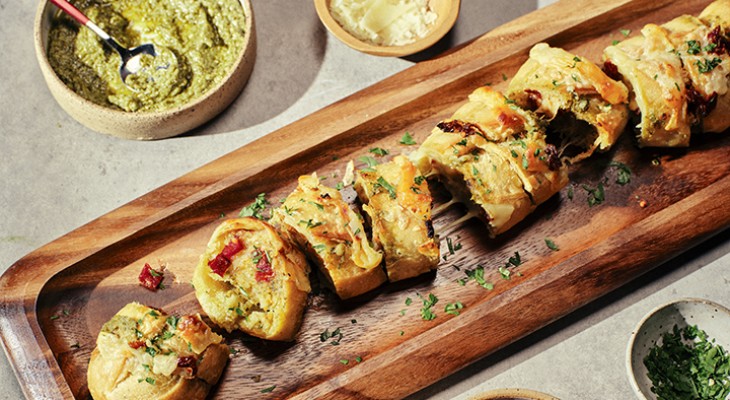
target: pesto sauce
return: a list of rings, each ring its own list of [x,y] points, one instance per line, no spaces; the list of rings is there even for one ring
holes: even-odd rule
[[[204,94],[222,80],[232,67],[243,47],[245,17],[239,0],[150,0],[142,2],[135,0],[75,0],[73,4],[125,47],[130,48],[146,43],[154,43],[157,57],[143,56],[141,60],[142,70],[127,77],[126,85],[119,76],[120,57],[88,29],[79,25],[64,14],[54,18],[49,35],[48,56],[50,64],[61,80],[71,89],[83,97],[100,105],[120,110],[138,112],[166,110],[185,104]]]

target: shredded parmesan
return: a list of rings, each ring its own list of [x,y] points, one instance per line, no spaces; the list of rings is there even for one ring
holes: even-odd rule
[[[428,8],[428,0],[332,0],[330,4],[330,10],[335,20],[347,31],[359,39],[366,40],[378,45],[391,46],[399,46],[409,44],[426,35],[437,18],[437,14]]]

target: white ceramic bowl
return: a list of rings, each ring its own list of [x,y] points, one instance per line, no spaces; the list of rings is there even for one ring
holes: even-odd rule
[[[629,380],[638,398],[642,400],[656,400],[655,394],[651,392],[652,383],[648,376],[647,369],[643,362],[650,349],[656,345],[663,333],[671,331],[675,324],[680,328],[691,325],[696,325],[707,333],[709,338],[714,338],[717,344],[721,345],[726,351],[730,350],[730,310],[723,306],[708,300],[691,298],[685,298],[660,306],[653,310],[642,319],[632,334],[628,344],[626,359]]]
[[[50,92],[62,108],[80,123],[95,131],[128,139],[147,140],[166,138],[177,135],[192,129],[208,121],[225,109],[242,91],[251,73],[254,63],[256,51],[255,28],[250,0],[240,0],[246,17],[244,45],[236,61],[222,81],[203,95],[182,106],[158,112],[129,112],[108,108],[94,103],[85,99],[66,86],[58,77],[48,62],[46,49],[48,34],[52,19],[59,10],[48,1],[41,1],[37,11],[34,26],[34,44],[39,65]]]

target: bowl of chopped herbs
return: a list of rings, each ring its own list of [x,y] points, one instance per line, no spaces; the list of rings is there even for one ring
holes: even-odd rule
[[[631,335],[627,351],[627,366],[629,379],[638,398],[649,400],[677,400],[681,399],[716,400],[730,400],[730,318],[730,310],[720,304],[704,299],[685,298],[658,307],[645,316]]]

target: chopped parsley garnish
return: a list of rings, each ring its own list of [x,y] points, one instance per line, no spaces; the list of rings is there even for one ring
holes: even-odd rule
[[[374,154],[378,156],[385,156],[389,154],[389,152],[383,148],[375,147],[376,148],[371,148],[370,147],[369,152]]]
[[[461,243],[458,243],[454,244],[451,238],[447,236],[446,240],[447,244],[447,248],[449,252],[450,255],[454,255],[456,251],[460,250],[462,247]]]
[[[693,55],[697,54],[701,51],[701,47],[699,42],[695,40],[691,40],[687,41],[687,43],[688,47],[687,52],[688,54]]]
[[[406,306],[410,306],[412,303],[412,299],[409,297],[408,296],[405,300],[405,304]]]
[[[146,347],[145,351],[152,357],[155,357],[156,353],[157,355],[157,350],[153,347]]]
[[[309,220],[300,220],[299,222],[300,226],[301,224],[305,224],[306,225],[305,228],[310,229],[319,226],[323,224],[322,222],[313,222],[312,219],[307,219]]]
[[[510,264],[514,266],[518,266],[522,264],[522,262],[521,255],[516,251],[513,256],[508,259],[508,264]]]
[[[243,207],[239,213],[239,217],[254,217],[258,219],[265,219],[260,212],[264,211],[269,204],[265,193],[260,193],[256,198],[253,203],[247,206]]]
[[[719,57],[715,57],[714,58],[710,60],[706,59],[697,61],[696,64],[700,73],[707,73],[711,71],[717,67],[722,61]]]
[[[356,358],[355,356],[355,361],[358,363],[362,362],[362,357],[358,356]]]
[[[414,139],[410,134],[409,132],[405,132],[401,139],[400,139],[399,143],[405,145],[416,145],[417,143]]]
[[[244,314],[243,310],[241,308],[237,307],[235,307],[235,311],[238,316],[243,316]]]
[[[620,41],[618,40],[613,40],[612,43],[613,47],[614,46],[620,43]]]
[[[506,266],[500,266],[498,269],[498,271],[503,279],[508,280],[510,280],[511,272]]]
[[[507,81],[508,78],[506,74],[502,73],[502,79],[503,81]]]
[[[587,200],[590,207],[597,205],[599,205],[603,203],[605,199],[605,193],[603,184],[600,181],[595,189],[587,185],[583,184],[582,187],[588,194]]]
[[[471,270],[464,270],[467,277],[466,280],[459,281],[465,285],[468,280],[473,280],[482,287],[488,290],[492,290],[494,287],[492,283],[485,280],[484,275],[484,267],[478,264],[475,269]]]
[[[333,340],[329,343],[334,346],[339,345],[344,335],[341,331],[341,328],[338,328],[331,332],[329,332],[329,329],[325,329],[325,331],[320,334],[320,341],[325,342],[331,339]]]
[[[321,253],[322,251],[326,250],[326,245],[324,244],[316,244],[318,245],[313,245],[312,247],[317,253]]]
[[[626,29],[622,29],[618,31],[625,37],[628,37],[630,35],[631,31],[632,30]]]
[[[340,190],[344,189],[344,183],[342,182],[338,182],[335,187],[335,189]]]
[[[145,380],[148,384],[153,385],[155,385],[156,382],[154,378],[150,377],[146,377],[148,378],[145,378]]]
[[[428,298],[425,298],[419,294],[418,295],[421,299],[423,303],[423,307],[421,309],[421,316],[423,320],[428,321],[432,320],[436,318],[436,314],[434,313],[432,309],[438,301],[437,297],[431,293],[429,293]]]
[[[397,196],[396,189],[388,182],[381,176],[377,178],[377,183],[373,185],[374,189],[382,188],[386,190],[388,192],[391,199],[396,199]]]
[[[613,161],[608,165],[617,169],[617,177],[615,182],[620,185],[624,185],[630,183],[631,179],[631,169],[626,165],[617,161]]]
[[[460,302],[457,302],[453,303],[447,303],[444,310],[447,314],[449,314],[457,316],[459,315],[459,310],[463,309],[464,307],[462,303]]]
[[[371,169],[378,165],[379,163],[377,160],[372,157],[368,156],[362,156],[358,158],[358,160],[366,164]]]
[[[559,247],[555,244],[553,240],[549,238],[544,238],[546,246],[551,250],[556,251],[560,250],[559,249]]]
[[[658,398],[671,399],[714,399],[723,400],[727,398],[730,393],[730,356],[720,345],[716,345],[713,340],[708,339],[707,333],[696,326],[688,326],[681,329],[675,324],[671,332],[665,332],[662,336],[662,344],[653,346],[643,361],[647,369],[649,378],[652,382],[651,391],[656,394]]]
[[[180,319],[181,318],[176,315],[170,315],[165,321],[165,323],[171,327],[169,328],[173,330],[177,329],[177,323]]]
[[[55,320],[61,317],[58,315],[53,315],[48,318],[51,320]]]
[[[421,185],[424,181],[426,178],[425,176],[421,175],[414,177],[414,183],[417,185]]]
[[[313,201],[309,201],[307,202],[315,206],[318,210],[322,211],[324,210],[324,206],[323,205]]]
[[[341,359],[340,362],[341,363],[344,365],[348,365],[349,364],[349,360],[345,359]]]
[[[273,386],[270,386],[261,390],[260,393],[269,393],[273,392],[273,391],[276,387],[276,385],[271,385]]]

